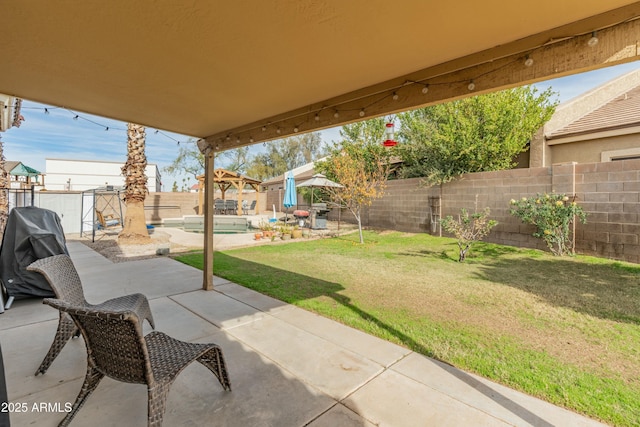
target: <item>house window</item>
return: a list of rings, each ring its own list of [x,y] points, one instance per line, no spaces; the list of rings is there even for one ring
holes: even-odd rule
[[[608,162],[622,160],[640,159],[640,147],[636,148],[625,149],[619,150],[605,151],[601,153],[601,162]]]

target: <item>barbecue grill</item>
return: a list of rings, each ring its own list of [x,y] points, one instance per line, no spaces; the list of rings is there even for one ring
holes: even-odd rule
[[[310,211],[311,223],[311,229],[327,229],[327,219],[329,211],[327,208],[326,203],[313,203]]]
[[[307,219],[309,216],[309,212],[304,210],[294,210],[293,215],[296,219],[297,220],[300,227],[304,227]]]

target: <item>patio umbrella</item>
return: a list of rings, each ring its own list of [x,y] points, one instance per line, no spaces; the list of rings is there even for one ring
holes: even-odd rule
[[[339,188],[344,187],[340,184],[326,178],[326,176],[320,173],[313,175],[311,179],[305,181],[297,185],[296,187],[311,187],[312,191],[311,196],[311,205],[313,205],[313,188],[334,187]]]
[[[297,205],[297,194],[296,190],[295,181],[293,174],[290,170],[286,176],[285,183],[285,191],[284,195],[283,206],[287,209]],[[287,213],[285,210],[285,223],[287,220]]]

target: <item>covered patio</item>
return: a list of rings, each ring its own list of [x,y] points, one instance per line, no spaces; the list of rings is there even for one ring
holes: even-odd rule
[[[393,4],[376,0],[291,0],[232,2],[165,2],[161,4],[115,0],[108,2],[4,2],[0,93],[196,137],[205,159],[204,236],[204,271],[197,270],[166,258],[112,264],[79,243],[69,245],[90,302],[139,291],[149,297],[158,329],[186,341],[215,341],[224,349],[233,391],[224,393],[210,373],[194,364],[185,370],[171,388],[165,419],[165,426],[199,426],[203,425],[292,427],[458,425],[491,426],[595,426],[599,423],[267,297],[214,276],[213,259],[214,153],[302,133],[325,129],[410,109],[577,73],[639,59],[640,2],[627,0],[541,0],[534,2],[404,0]],[[2,317],[0,331],[10,402],[25,403],[28,411],[11,413],[13,425],[55,426],[63,417],[64,403],[74,401],[86,370],[83,339],[69,343],[44,377],[32,375],[54,337],[58,313],[36,301],[18,301]],[[146,388],[104,380],[79,413],[74,425],[146,426]]]
[[[442,426],[601,426],[597,422],[447,365],[327,319],[257,293],[215,276],[216,291],[207,292],[197,288],[201,271],[167,258],[113,263],[79,242],[70,242],[68,246],[90,302],[98,302],[116,296],[137,292],[148,295],[158,330],[191,342],[214,342],[221,346],[226,359],[233,392],[223,391],[214,376],[199,364],[192,364],[178,376],[169,393],[164,426],[195,426],[352,427],[437,425]],[[64,416],[65,403],[74,401],[86,371],[86,354],[82,338],[70,341],[44,375],[35,377],[34,373],[52,341],[58,321],[56,311],[36,299],[17,300],[12,308],[1,315],[0,331],[10,402],[28,410],[10,413],[12,425],[56,426]],[[70,425],[146,427],[146,387],[104,379]]]
[[[455,0],[433,4],[420,0],[404,0],[391,6],[385,1],[291,0],[236,2],[166,2],[160,6],[142,2],[115,0],[106,4],[90,2],[7,2],[3,7],[2,66],[0,70],[0,93],[197,137],[199,150],[205,155],[205,265],[202,288],[213,289],[213,162],[217,152],[302,133],[339,126],[369,118],[632,61],[639,60],[640,2],[628,0],[544,0],[525,2]]]

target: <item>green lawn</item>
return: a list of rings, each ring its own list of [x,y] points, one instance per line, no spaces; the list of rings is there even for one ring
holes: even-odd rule
[[[365,245],[358,244],[356,235],[278,245],[267,245],[214,253],[214,273],[244,286],[344,323],[395,343],[608,423],[621,426],[640,425],[640,266],[592,257],[555,257],[540,251],[479,243],[464,264],[457,263],[457,247],[454,240],[421,234],[365,232]],[[202,268],[202,253],[176,257],[180,261]]]

